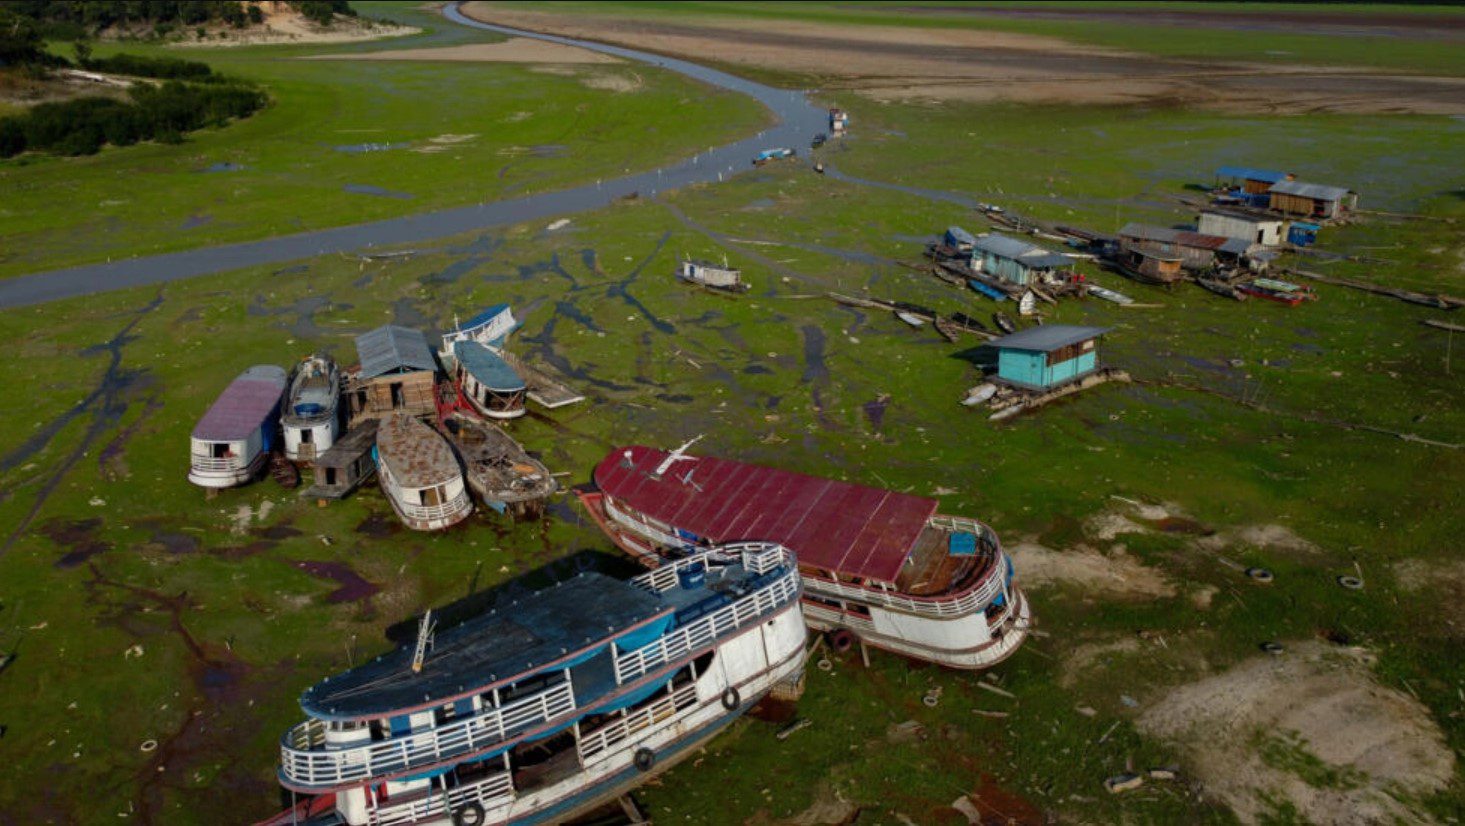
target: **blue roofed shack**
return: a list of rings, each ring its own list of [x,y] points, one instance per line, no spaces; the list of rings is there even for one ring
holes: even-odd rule
[[[1285,172],[1238,166],[1221,166],[1216,171],[1217,182],[1234,188],[1238,188],[1249,195],[1259,195],[1266,194],[1271,186],[1281,181],[1290,180],[1292,176]]]
[[[997,233],[987,233],[974,240],[971,264],[972,269],[981,271],[1004,282],[1025,286],[1041,280],[1051,272],[1073,266],[1073,258],[1052,252],[1041,247]]]
[[[1068,325],[1043,325],[1026,329],[992,341],[987,345],[998,349],[997,380],[1024,389],[1048,390],[1085,377],[1098,369],[1097,340],[1111,328]]]
[[[943,237],[943,241],[945,245],[960,252],[969,252],[973,249],[976,239],[971,233],[958,226],[951,226],[946,231]]]

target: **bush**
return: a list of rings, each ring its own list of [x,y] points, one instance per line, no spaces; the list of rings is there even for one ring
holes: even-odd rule
[[[82,64],[84,68],[102,72],[139,77],[166,79],[188,80],[201,82],[220,81],[221,77],[214,74],[210,66],[205,63],[170,57],[149,56],[121,53],[109,57],[85,60]]]

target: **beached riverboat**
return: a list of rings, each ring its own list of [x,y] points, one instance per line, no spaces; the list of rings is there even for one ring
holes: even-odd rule
[[[189,482],[207,488],[227,488],[247,483],[260,473],[277,444],[280,408],[287,382],[286,372],[276,365],[259,365],[247,369],[224,390],[191,433]]]
[[[376,453],[379,480],[384,493],[403,523],[415,530],[439,530],[456,524],[471,514],[472,506],[458,460],[450,446],[438,432],[415,418],[402,414],[395,414],[382,421],[376,433]]]
[[[595,491],[580,492],[581,499],[612,541],[650,566],[694,552],[705,545],[755,537],[783,544],[795,552],[804,583],[804,614],[811,628],[836,632],[845,645],[854,637],[889,651],[958,668],[987,668],[1013,653],[1026,636],[1031,618],[1026,598],[1013,582],[1013,566],[992,529],[970,518],[937,515],[937,500],[727,460],[635,446],[613,450],[594,469]]]
[[[296,367],[290,379],[287,403],[282,413],[285,457],[294,462],[312,462],[332,446],[340,432],[341,418],[337,413],[341,390],[341,381],[336,363],[328,355],[314,354],[301,361]]]
[[[720,265],[698,260],[684,259],[680,263],[676,274],[678,278],[686,282],[717,291],[732,293],[742,293],[750,289],[750,285],[742,280],[740,269],[729,267],[725,261]]]
[[[475,340],[460,340],[453,343],[452,350],[456,363],[455,378],[460,397],[466,400],[472,409],[485,416],[497,419],[511,419],[526,415],[525,401],[527,386],[522,377],[495,351]]]
[[[527,453],[519,443],[498,427],[490,423],[455,414],[444,420],[444,426],[463,461],[468,484],[485,504],[501,512],[511,511],[515,517],[530,516],[540,513],[542,502],[557,490],[558,484],[546,467]]]
[[[310,687],[300,699],[307,718],[281,738],[279,781],[293,795],[313,795],[268,823],[371,826],[559,823],[613,800],[685,758],[776,687],[796,684],[802,675],[805,628],[797,608],[800,582],[792,553],[772,543],[744,543],[705,551],[626,581],[588,571],[434,635],[425,617],[417,645],[404,647]]]
[[[1310,287],[1289,282],[1266,278],[1257,278],[1236,285],[1235,289],[1241,293],[1288,305],[1295,306],[1305,301],[1316,300],[1316,294]]]

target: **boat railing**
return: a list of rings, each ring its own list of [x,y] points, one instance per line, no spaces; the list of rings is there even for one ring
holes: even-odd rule
[[[244,456],[218,457],[212,457],[193,455],[191,459],[191,468],[198,471],[223,472],[242,470],[246,468],[248,464]]]
[[[284,779],[297,786],[327,788],[436,763],[485,749],[576,709],[572,685],[567,681],[542,692],[446,725],[370,743],[340,748],[324,747],[324,731],[322,721],[311,719],[294,727],[281,739],[281,772]]]
[[[446,502],[438,505],[420,505],[402,502],[398,502],[404,514],[410,518],[426,520],[445,518],[461,513],[467,503],[468,495],[466,489]]]
[[[1005,555],[999,555],[1000,563],[989,567],[985,575],[970,588],[960,593],[930,597],[916,597],[869,587],[855,586],[823,579],[810,577],[804,581],[810,593],[829,598],[840,598],[853,603],[883,606],[918,615],[944,618],[964,616],[986,608],[1003,590],[1007,563]]]
[[[632,583],[656,593],[678,586],[680,573],[687,569],[710,562],[740,562],[745,570],[758,574],[763,574],[783,566],[792,566],[793,554],[782,545],[770,542],[738,542],[715,546],[703,552],[663,564],[654,570],[633,578]]]
[[[514,792],[510,773],[505,771],[474,782],[450,789],[435,791],[423,797],[398,804],[379,807],[371,810],[370,819],[371,826],[392,826],[420,823],[436,816],[449,815],[470,803],[476,803],[488,811],[514,800]]]
[[[668,547],[675,548],[685,547],[692,544],[686,539],[672,535],[665,530],[649,522],[638,514],[626,511],[617,506],[610,496],[604,496],[601,501],[606,513],[612,520],[635,525],[637,531],[659,543]]]
[[[615,671],[618,684],[623,684],[668,663],[673,662],[701,648],[711,646],[720,637],[736,629],[756,622],[799,594],[799,575],[792,566],[788,573],[769,584],[700,619],[670,632],[644,647],[625,652],[615,649]]]
[[[625,712],[623,716],[601,726],[593,731],[581,734],[579,744],[582,763],[588,765],[592,760],[621,745],[634,736],[648,732],[661,724],[674,721],[677,713],[697,704],[697,682],[689,682],[644,708]]]

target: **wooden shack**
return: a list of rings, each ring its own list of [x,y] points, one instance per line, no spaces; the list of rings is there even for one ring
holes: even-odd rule
[[[1334,220],[1345,216],[1357,208],[1358,195],[1353,191],[1340,187],[1289,180],[1277,183],[1268,190],[1270,210],[1286,214],[1324,220]]]
[[[1234,266],[1245,265],[1248,255],[1260,249],[1260,245],[1250,241],[1138,223],[1128,223],[1119,232],[1121,250],[1135,250],[1164,256],[1179,257],[1185,270],[1196,271],[1208,270],[1218,266]]]
[[[1079,380],[1099,370],[1097,347],[1098,338],[1108,332],[1110,328],[1054,324],[1033,327],[993,340],[987,344],[998,351],[996,381],[1025,390],[1045,391]]]
[[[1026,242],[997,233],[988,233],[974,239],[972,247],[971,269],[983,272],[1003,282],[1023,286],[1046,282],[1057,271],[1073,267],[1073,259]]]
[[[366,419],[339,439],[328,450],[316,457],[313,486],[307,491],[307,496],[320,499],[340,499],[345,497],[361,484],[371,478],[376,473],[376,464],[371,454],[375,443],[379,419]]]
[[[1292,180],[1293,176],[1287,173],[1278,171],[1238,166],[1222,166],[1216,170],[1217,187],[1237,190],[1248,195],[1265,195],[1273,185],[1279,182]]]
[[[387,325],[356,337],[356,344],[360,360],[360,368],[348,375],[345,396],[349,405],[349,421],[353,426],[362,420],[380,418],[399,411],[418,417],[436,413],[436,385],[437,363],[424,335],[420,331],[393,325]]]

